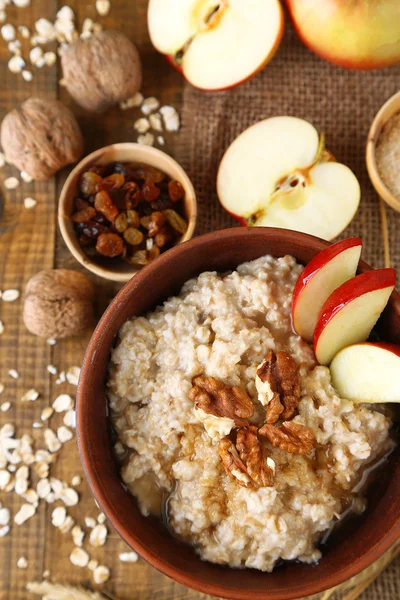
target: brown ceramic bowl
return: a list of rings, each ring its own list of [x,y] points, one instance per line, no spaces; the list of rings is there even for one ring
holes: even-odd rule
[[[195,230],[197,214],[197,205],[195,192],[190,180],[181,166],[171,157],[165,153],[155,148],[134,143],[120,143],[104,147],[95,151],[82,159],[69,175],[61,191],[58,209],[58,222],[62,236],[68,248],[78,262],[95,274],[112,281],[127,282],[137,273],[138,269],[119,259],[108,259],[107,263],[101,264],[89,258],[80,246],[70,217],[74,209],[74,202],[80,175],[95,164],[101,164],[119,161],[124,162],[142,163],[155,167],[181,183],[185,191],[184,210],[188,225],[187,230],[177,244],[191,239]]]
[[[393,452],[386,466],[370,491],[368,508],[361,518],[355,518],[332,535],[322,558],[317,565],[294,563],[282,565],[269,574],[250,569],[240,570],[215,565],[201,560],[190,547],[175,540],[158,520],[142,517],[134,499],[123,486],[111,449],[111,433],[109,425],[105,386],[110,352],[122,324],[132,316],[144,314],[178,292],[185,281],[205,270],[224,271],[235,268],[241,263],[269,253],[277,257],[291,254],[305,264],[330,243],[308,235],[291,231],[271,228],[234,228],[202,236],[170,250],[144,269],[121,290],[104,314],[89,344],[81,373],[77,399],[77,429],[81,456],[88,480],[99,504],[116,530],[126,542],[154,567],[184,585],[215,596],[241,600],[287,600],[312,595],[343,582],[374,562],[400,537],[400,448]],[[385,339],[400,343],[400,296],[396,291],[378,325],[381,336]],[[367,264],[360,263],[360,272],[371,270]]]

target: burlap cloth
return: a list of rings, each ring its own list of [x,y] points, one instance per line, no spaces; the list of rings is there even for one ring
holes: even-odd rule
[[[372,120],[383,103],[400,88],[400,66],[373,72],[360,72],[341,69],[321,60],[303,46],[294,33],[286,18],[286,29],[283,42],[276,56],[260,74],[238,88],[224,92],[207,94],[185,86],[182,119],[183,127],[175,154],[192,179],[198,196],[199,210],[197,234],[238,225],[221,207],[217,199],[215,185],[218,166],[225,149],[245,128],[264,118],[279,115],[291,115],[307,119],[326,134],[326,144],[338,160],[348,165],[355,173],[361,184],[362,198],[358,213],[344,235],[359,235],[364,241],[363,255],[365,260],[375,267],[384,266],[383,243],[378,198],[368,178],[365,161],[366,140]],[[400,599],[400,559],[398,559],[361,595],[350,597],[348,590],[335,592],[329,599],[395,600]],[[400,237],[396,236],[400,221],[400,214],[387,207],[392,266],[400,267]]]

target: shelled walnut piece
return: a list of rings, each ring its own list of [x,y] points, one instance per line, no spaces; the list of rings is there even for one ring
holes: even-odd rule
[[[27,284],[25,294],[23,316],[25,325],[30,332],[40,337],[58,339],[77,334],[91,325],[93,321],[93,310],[94,286],[90,280],[82,274],[71,270],[59,269],[41,271],[32,277]]]
[[[298,368],[293,358],[287,352],[280,352],[276,353],[270,350],[258,368],[256,374],[256,387],[259,394],[259,400],[265,406],[267,404],[266,423],[275,424],[279,419],[286,420],[290,420],[294,415],[300,399],[300,382]]]
[[[31,97],[6,115],[1,125],[1,144],[8,161],[16,166],[20,171],[24,171],[35,180],[47,180],[59,170],[68,164],[77,161],[83,153],[83,138],[78,124],[72,112],[59,101],[40,98]]]
[[[213,415],[217,417],[232,419],[236,425],[244,426],[249,424],[247,420],[254,414],[254,406],[251,400],[244,390],[236,386],[230,387],[223,382],[212,377],[198,376],[193,381],[193,386],[189,394],[189,399],[196,403],[196,408],[202,409],[205,413]]]

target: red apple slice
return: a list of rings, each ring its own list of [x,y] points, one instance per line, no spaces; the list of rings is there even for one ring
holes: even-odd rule
[[[400,346],[386,343],[360,343],[346,348],[340,351],[333,360],[330,367],[332,382],[340,397],[349,399],[358,402],[382,403],[387,402],[400,402]]]
[[[271,59],[278,47],[283,33],[284,23],[283,12],[279,0],[150,0],[148,8],[148,23],[151,40],[156,49],[166,55],[190,83],[196,87],[206,90],[222,90],[238,85],[256,74]]]
[[[330,246],[314,257],[305,267],[298,280],[294,289],[292,303],[292,313],[293,325],[297,333],[308,342],[312,342],[314,330],[323,305],[334,290],[355,275],[361,254],[362,242],[358,237],[346,239]]]
[[[364,273],[353,278],[343,284],[332,293],[323,306],[315,328],[313,340],[314,344],[314,352],[319,363],[328,366],[336,354],[344,348],[353,344],[367,340],[371,331],[385,307],[394,288],[396,280],[396,269],[381,269]]]

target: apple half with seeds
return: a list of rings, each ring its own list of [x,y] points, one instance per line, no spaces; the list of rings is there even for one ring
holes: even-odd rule
[[[326,301],[323,306],[314,331],[313,342],[316,359],[322,365],[329,365],[336,354],[346,347],[367,340],[380,315],[386,306],[396,282],[396,269],[386,268],[363,273],[351,279],[343,284],[332,293]]]
[[[339,352],[333,360],[330,367],[332,382],[340,397],[349,399],[355,402],[383,403],[388,402],[400,402],[400,346],[387,343],[361,343],[347,347]]]
[[[243,225],[277,227],[304,232],[329,240],[333,239],[347,227],[357,211],[360,199],[360,187],[357,179],[348,167],[335,161],[330,153],[324,148],[324,135],[320,137],[314,126],[305,120],[289,116],[278,116],[261,121],[244,131],[229,147],[222,159],[217,178],[217,193],[223,207]]]
[[[323,305],[333,291],[345,282],[355,276],[360,258],[362,246],[362,242],[358,237],[342,240],[320,252],[308,263],[297,280],[293,293],[292,304],[292,318],[295,331],[305,340],[310,343],[313,339],[314,330]]]
[[[168,60],[177,68],[192,85],[200,89],[213,91],[226,89],[239,85],[259,72],[274,55],[282,38],[284,27],[283,11],[279,0],[150,0],[148,7],[148,24],[151,41],[156,49],[167,56]]]

